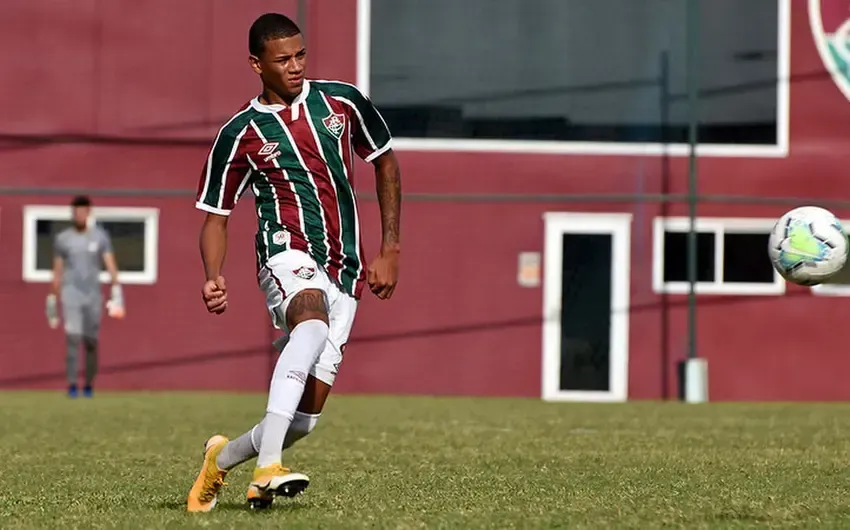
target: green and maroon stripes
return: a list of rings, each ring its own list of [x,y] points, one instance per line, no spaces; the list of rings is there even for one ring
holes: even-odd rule
[[[319,264],[325,264],[328,258],[328,250],[326,240],[326,229],[320,203],[317,197],[315,188],[309,174],[298,161],[297,147],[292,144],[277,115],[265,113],[256,116],[254,121],[262,138],[274,138],[279,144],[280,156],[274,160],[274,164],[282,173],[284,180],[289,182],[292,196],[288,197],[278,196],[277,215],[282,217],[291,211],[298,212],[300,226],[308,244],[308,251]],[[287,192],[282,185],[272,189],[279,192]],[[282,223],[285,227],[287,222],[281,218]]]
[[[311,125],[319,142],[319,152],[324,160],[324,167],[322,173],[326,175],[333,187],[336,204],[327,205],[337,211],[340,225],[336,237],[340,243],[341,251],[339,263],[338,278],[344,289],[352,293],[361,268],[358,251],[359,243],[359,229],[354,200],[353,191],[344,162],[342,141],[328,131],[323,120],[336,113],[320,91],[314,91],[307,97],[306,104]],[[339,138],[347,138],[347,131],[343,131]]]
[[[243,175],[232,166],[249,123],[255,113],[252,109],[246,109],[235,116],[221,128],[211,149],[210,154],[204,166],[197,201],[213,209],[226,212],[233,208],[238,190],[243,181]]]
[[[353,126],[354,148],[359,155],[368,161],[369,156],[385,148],[391,139],[390,132],[385,122],[373,104],[360,91],[356,86],[345,83],[332,81],[312,81],[311,83],[329,96],[342,102],[351,107],[357,122]]]

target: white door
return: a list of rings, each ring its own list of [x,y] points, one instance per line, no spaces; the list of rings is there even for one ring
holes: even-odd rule
[[[613,213],[572,213],[550,212],[545,214],[544,273],[544,298],[542,398],[548,401],[626,401],[628,394],[628,365],[631,214]]]

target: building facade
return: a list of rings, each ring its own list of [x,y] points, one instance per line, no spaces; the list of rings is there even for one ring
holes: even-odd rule
[[[522,2],[430,2],[426,13],[413,2],[370,0],[207,2],[123,2],[66,4],[38,1],[2,7],[0,51],[16,75],[0,89],[0,230],[2,298],[0,388],[60,387],[65,359],[61,334],[48,329],[43,314],[49,279],[50,235],[70,213],[65,205],[76,190],[93,194],[99,219],[113,233],[126,284],[127,320],[104,322],[101,387],[118,389],[201,389],[263,391],[275,359],[271,326],[254,275],[252,199],[245,197],[233,215],[226,273],[232,301],[226,315],[208,316],[198,295],[204,280],[196,240],[204,214],[193,208],[193,194],[206,152],[219,124],[258,91],[259,83],[247,66],[247,27],[263,11],[297,14],[307,36],[311,77],[345,79],[367,90],[392,127],[403,173],[402,256],[400,285],[389,303],[365,294],[338,382],[340,392],[544,397],[571,400],[676,399],[679,363],[688,353],[685,247],[688,189],[686,11],[663,3],[606,0],[590,11],[575,1],[540,2],[533,11]],[[845,400],[850,393],[842,378],[850,363],[844,356],[843,312],[850,309],[850,277],[814,289],[788,285],[770,268],[765,247],[772,222],[792,206],[812,201],[850,220],[845,172],[850,124],[850,83],[845,79],[848,13],[841,2],[764,0],[742,3],[726,0],[701,13],[698,243],[697,354],[708,360],[710,400]],[[370,167],[360,163],[355,176],[367,255],[374,255],[380,242],[380,217]],[[34,43],[40,60],[12,51],[19,42]]]

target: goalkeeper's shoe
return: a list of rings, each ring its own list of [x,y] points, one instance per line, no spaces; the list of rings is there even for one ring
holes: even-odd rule
[[[229,440],[221,435],[215,435],[208,440],[205,445],[203,465],[189,493],[187,501],[187,512],[208,512],[214,508],[217,502],[217,497],[221,489],[225,484],[224,479],[228,471],[218,468],[216,461],[217,457]]]
[[[309,478],[304,474],[292,472],[289,468],[284,467],[279,464],[273,464],[269,466],[255,468],[252,481],[249,486],[247,493],[247,499],[251,508],[260,509],[269,507],[272,503],[275,495],[289,497],[293,497],[305,490],[309,484]]]

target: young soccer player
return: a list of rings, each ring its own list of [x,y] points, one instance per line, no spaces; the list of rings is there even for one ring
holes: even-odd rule
[[[199,185],[196,206],[207,213],[199,238],[206,279],[201,292],[208,311],[218,315],[227,309],[227,288],[222,271],[226,249],[228,216],[243,192],[250,187],[255,197],[258,228],[255,238],[259,284],[264,293],[273,324],[287,334],[278,344],[280,354],[271,380],[265,416],[255,427],[231,441],[219,434],[206,441],[203,465],[188,496],[187,511],[204,512],[213,509],[228,470],[257,456],[257,463],[246,495],[252,508],[270,506],[275,495],[294,496],[308,487],[309,477],[282,466],[282,451],[311,432],[317,423],[341,363],[361,293],[366,284],[379,299],[390,299],[397,283],[399,254],[400,174],[387,125],[369,100],[353,84],[305,79],[306,51],[301,33],[294,22],[281,14],[264,14],[249,29],[250,66],[262,81],[262,91],[221,127],[209,153]],[[354,154],[374,165],[382,223],[381,250],[368,266],[363,251],[358,212],[351,180]]]
[[[83,393],[84,397],[91,397],[98,366],[98,341],[101,319],[102,294],[100,280],[101,265],[105,266],[111,278],[111,296],[107,305],[110,317],[122,318],[124,314],[123,296],[110,237],[105,230],[91,222],[91,200],[86,196],[77,196],[72,201],[72,225],[56,235],[53,244],[54,261],[52,286],[46,302],[47,319],[51,328],[57,328],[60,320],[58,307],[61,302],[66,340],[66,365],[69,397],[76,398],[78,394],[78,362],[81,346],[85,348],[85,375]]]

